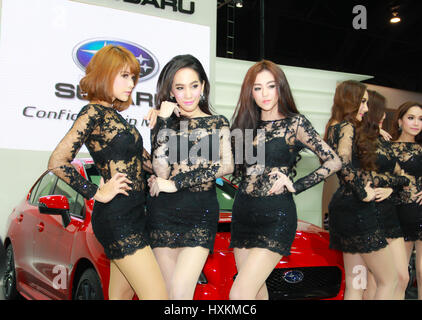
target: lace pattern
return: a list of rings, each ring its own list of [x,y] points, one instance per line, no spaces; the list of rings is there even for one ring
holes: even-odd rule
[[[71,164],[84,142],[99,172],[106,182],[117,172],[125,173],[132,182],[131,188],[137,191],[145,189],[145,181],[143,174],[144,170],[151,171],[152,166],[150,156],[143,146],[142,138],[135,126],[129,125],[126,121],[115,109],[97,104],[90,104],[83,107],[71,128],[52,153],[49,163],[49,169],[86,198],[92,198],[97,190],[97,185],[83,178]]]
[[[184,118],[179,121],[173,118],[165,119],[158,117],[156,125],[151,135],[152,155],[152,165],[155,174],[161,178],[173,180],[178,190],[186,188],[193,192],[205,191],[210,190],[215,186],[215,179],[230,173],[233,171],[234,164],[233,155],[231,150],[229,121],[223,116],[217,115],[195,118]]]
[[[415,195],[422,190],[422,147],[419,143],[399,142],[392,142],[391,145],[394,153],[398,160],[400,168],[404,170],[409,181],[408,185],[403,187],[399,193],[399,197],[400,203],[407,204],[413,203],[416,199]]]
[[[269,173],[278,171],[287,175],[293,178],[294,172],[294,168],[299,158],[299,153],[303,150],[308,149],[315,153],[322,161],[322,165],[318,168],[306,176],[295,181],[294,186],[297,194],[317,184],[341,168],[341,163],[338,157],[328,144],[323,141],[306,117],[302,115],[298,115],[293,117],[272,121],[259,121],[258,128],[265,130],[265,137],[260,137],[258,134],[253,141],[254,154],[257,154],[258,146],[259,143],[265,143],[265,164],[264,169],[260,163],[252,164],[247,164],[246,171],[239,186],[239,191],[255,197],[266,196],[276,180],[277,176],[269,176]]]

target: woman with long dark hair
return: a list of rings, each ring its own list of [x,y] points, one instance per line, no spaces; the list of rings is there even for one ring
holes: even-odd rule
[[[199,60],[191,55],[178,55],[165,65],[158,79],[156,108],[159,110],[157,124],[152,134],[152,162],[154,173],[149,180],[151,198],[148,202],[149,220],[148,224],[151,243],[164,277],[171,299],[193,299],[195,287],[209,252],[213,249],[219,216],[219,207],[216,195],[215,180],[233,171],[233,156],[231,151],[229,122],[223,115],[212,115],[208,101],[210,86],[207,76]]]
[[[418,298],[422,300],[422,199],[422,103],[409,101],[402,104],[396,111],[393,126],[393,141],[392,146],[399,161],[400,168],[404,171],[410,182],[408,186],[403,188],[400,193],[400,203],[397,208],[400,222],[404,237],[407,257],[406,261],[408,264],[414,247],[416,248],[416,271],[418,287]]]
[[[384,187],[380,190],[384,191],[383,201],[375,200],[375,206],[381,219],[380,220],[389,248],[393,255],[398,277],[398,283],[394,293],[393,298],[403,300],[409,279],[403,235],[400,224],[396,208],[397,196],[402,187],[409,184],[409,179],[401,175],[401,171],[398,162],[398,160],[394,153],[390,142],[385,140],[380,134],[381,127],[386,115],[386,98],[376,91],[368,90],[368,111],[363,118],[359,131],[359,140],[364,141],[368,141],[367,148],[363,150],[358,150],[361,154],[365,153],[369,154],[370,163],[367,167],[372,170],[371,174],[373,179],[373,184],[375,188]],[[364,299],[372,299],[376,291],[376,284],[371,272],[368,272],[368,286],[364,294]],[[379,196],[383,196],[379,192]]]
[[[140,71],[139,63],[130,51],[120,46],[108,45],[99,50],[88,64],[85,77],[81,79],[80,86],[89,104],[83,107],[71,128],[52,153],[48,165],[49,169],[87,199],[95,198],[91,221],[94,234],[103,247],[106,255],[110,260],[109,299],[132,299],[135,292],[140,299],[167,299],[167,293],[160,269],[149,245],[149,238],[145,228],[146,223],[145,204],[145,191],[146,182],[144,176],[145,171],[152,171],[150,155],[143,147],[142,137],[136,128],[128,123],[118,112],[128,108],[131,103],[131,93],[138,80]],[[71,163],[84,143],[85,144],[104,182],[100,187],[82,177]]]
[[[328,142],[341,158],[343,165],[341,170],[337,173],[340,185],[330,201],[329,210],[330,247],[343,252],[346,281],[345,299],[362,299],[367,280],[367,273],[368,267],[374,276],[377,284],[377,289],[374,296],[375,299],[391,299],[396,286],[397,276],[391,251],[387,247],[387,241],[376,206],[374,201],[384,201],[391,193],[389,189],[382,187],[374,188],[371,172],[375,167],[376,153],[376,138],[379,133],[374,130],[369,130],[361,125],[361,121],[368,110],[368,93],[364,84],[349,79],[339,84],[336,89],[331,117],[327,123],[325,136]],[[378,124],[368,123],[372,128],[377,129]]]
[[[290,249],[295,236],[297,224],[297,213],[292,194],[297,194],[313,186],[340,169],[341,163],[338,157],[316,132],[309,121],[297,109],[288,82],[282,70],[271,61],[263,60],[253,65],[248,71],[243,82],[239,99],[233,118],[232,133],[236,160],[234,178],[240,182],[233,206],[231,229],[231,240],[230,247],[234,248],[234,253],[238,272],[230,293],[230,299],[269,299],[265,281],[282,257],[290,254]],[[311,173],[295,182],[291,180],[295,173],[294,168],[299,158],[299,152],[305,149],[310,149],[323,161],[322,165]],[[265,155],[260,154],[261,146],[265,146]],[[252,147],[256,157],[251,157],[250,147]],[[238,142],[239,137],[243,137],[242,143]],[[238,161],[244,155],[244,161]]]

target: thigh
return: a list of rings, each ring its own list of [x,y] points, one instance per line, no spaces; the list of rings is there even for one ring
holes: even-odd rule
[[[422,275],[422,242],[421,240],[417,240],[415,243],[416,251],[416,256],[415,265],[417,272],[417,274]]]
[[[154,254],[158,263],[164,279],[168,289],[171,282],[175,268],[179,252],[179,248],[158,247],[153,249]]]
[[[247,258],[249,254],[252,249],[244,248],[235,248],[233,249],[236,265],[237,271],[239,272],[244,262]]]
[[[366,264],[373,274],[376,280],[383,280],[394,279],[397,274],[393,255],[389,247],[386,247],[379,250],[368,253],[362,254],[362,256]]]
[[[265,282],[268,277],[282,257],[280,254],[263,248],[252,248],[244,258],[244,259],[241,263],[241,268],[238,272],[235,283],[233,285],[241,288],[241,290],[246,290],[251,293],[251,294],[254,299],[256,295]]]
[[[202,247],[184,247],[179,249],[177,260],[173,275],[173,281],[175,284],[184,286],[195,285],[199,277],[207,258],[210,250]]]
[[[393,256],[394,261],[396,268],[399,273],[407,273],[408,271],[408,261],[407,252],[404,239],[403,237],[399,237],[401,238],[389,239],[386,240],[389,242],[389,247]]]
[[[168,298],[164,281],[158,264],[150,247],[148,246],[144,248],[137,250],[134,254],[128,255],[121,259],[113,260],[119,269],[126,278],[140,299],[166,299]]]
[[[130,284],[114,262],[112,260],[110,263],[110,270],[109,295],[109,300],[118,299],[133,299],[134,292]]]

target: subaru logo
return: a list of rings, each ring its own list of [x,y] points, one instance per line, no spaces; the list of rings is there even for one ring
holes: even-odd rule
[[[291,283],[292,284],[301,282],[304,278],[304,273],[298,270],[290,270],[285,272],[284,272],[282,277],[287,283]]]
[[[107,45],[118,45],[127,49],[132,52],[140,64],[140,74],[139,81],[144,81],[154,76],[158,72],[159,66],[158,61],[154,55],[146,49],[139,45],[128,41],[104,38],[97,38],[95,39],[90,39],[82,42],[76,45],[73,50],[73,59],[77,66],[84,71],[89,62],[96,52]]]

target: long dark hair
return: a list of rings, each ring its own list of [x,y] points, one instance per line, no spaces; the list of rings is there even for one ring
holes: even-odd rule
[[[211,108],[209,101],[210,84],[205,71],[200,61],[195,57],[189,54],[184,55],[179,55],[172,58],[163,68],[159,76],[157,84],[155,104],[156,109],[159,110],[162,102],[167,101],[174,101],[170,95],[173,83],[174,77],[177,71],[184,68],[189,68],[195,71],[198,75],[201,84],[204,83],[203,98],[201,98],[198,105],[201,111],[207,114],[212,115]]]
[[[380,134],[379,124],[386,112],[386,98],[377,92],[376,91],[368,90],[368,112],[365,113],[362,119],[361,124],[356,130],[356,141],[358,157],[362,168],[366,170],[377,170],[376,161],[376,156],[377,140]]]
[[[299,114],[289,85],[286,76],[280,67],[274,63],[268,60],[263,60],[250,67],[246,74],[242,84],[239,99],[234,113],[232,119],[232,123],[231,130],[240,129],[244,137],[246,136],[245,131],[247,129],[252,129],[255,137],[258,122],[261,118],[261,109],[256,103],[252,93],[253,88],[257,75],[264,70],[271,72],[274,77],[278,93],[278,112],[286,117],[292,117]],[[233,179],[236,180],[244,173],[245,167],[245,163],[235,164],[233,175]],[[233,150],[236,150],[234,143],[234,137],[232,137]],[[245,139],[243,139],[243,152],[245,152]]]
[[[334,97],[333,104],[331,111],[331,116],[327,124],[325,129],[324,140],[327,141],[328,129],[331,125],[335,122],[339,123],[345,120],[351,122],[356,128],[358,125],[358,121],[356,120],[356,116],[360,106],[362,98],[364,95],[367,88],[363,83],[353,80],[348,80],[342,82],[337,86]]]
[[[398,120],[403,118],[403,117],[408,111],[411,107],[417,106],[421,108],[422,108],[422,104],[414,101],[408,101],[399,106],[394,115],[394,119],[392,127],[392,137],[394,141],[398,139],[400,139],[399,138],[401,134],[401,130],[399,127]],[[422,132],[421,132],[415,137],[415,141],[420,144],[422,144]]]

